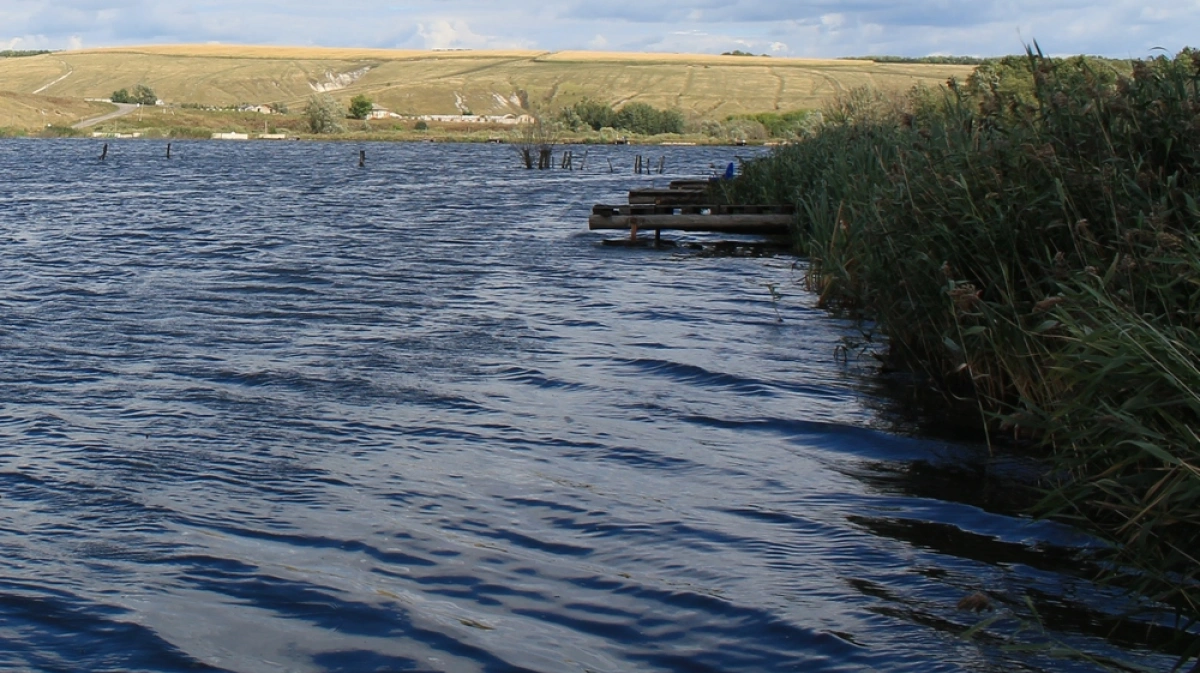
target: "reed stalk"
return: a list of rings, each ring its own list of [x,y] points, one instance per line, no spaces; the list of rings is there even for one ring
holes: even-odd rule
[[[888,337],[890,362],[922,373],[948,404],[977,409],[980,428],[1042,446],[1054,461],[1040,515],[1067,518],[1111,543],[1112,572],[1142,594],[1178,611],[1182,635],[1192,633],[1200,612],[1200,337],[1200,51],[1134,62],[1126,71],[1093,59],[1047,59],[1034,46],[1026,55],[978,70],[968,81],[891,97],[865,90],[854,91],[824,113],[824,122],[803,140],[748,163],[727,194],[733,201],[794,203],[797,207],[796,244],[811,260],[807,281],[826,307],[852,311],[872,320]],[[1200,657],[1200,644],[1193,644],[1187,656]]]

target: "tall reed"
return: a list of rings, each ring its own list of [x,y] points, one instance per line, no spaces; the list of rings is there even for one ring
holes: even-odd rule
[[[1113,543],[1113,567],[1131,571],[1137,591],[1179,609],[1185,633],[1200,615],[1200,337],[1200,51],[1135,62],[1127,75],[1088,59],[1049,60],[1033,49],[1006,69],[982,68],[972,79],[894,97],[856,90],[824,114],[824,122],[810,137],[748,164],[729,190],[732,200],[793,202],[799,210],[796,243],[811,259],[808,281],[825,305],[860,312],[887,334],[892,361],[925,374],[950,403],[977,407],[982,427],[1038,441],[1056,461],[1050,492],[1039,512],[1071,519]]]

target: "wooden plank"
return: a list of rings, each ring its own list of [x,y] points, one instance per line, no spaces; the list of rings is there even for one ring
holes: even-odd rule
[[[656,230],[666,230],[739,234],[780,235],[787,234],[796,218],[792,214],[717,214],[703,215],[695,214],[673,215],[623,215],[609,216],[594,214],[589,219],[589,230],[629,230],[635,227],[640,231]]]
[[[704,190],[718,180],[716,178],[710,179],[688,179],[671,181],[669,184],[670,189],[697,189]]]
[[[694,203],[683,205],[653,204],[628,204],[618,205],[596,204],[593,208],[593,214],[607,216],[691,215],[706,215],[775,214],[790,215],[795,212],[794,207],[790,205],[756,204],[710,204]]]
[[[707,190],[703,189],[637,189],[629,191],[629,203],[636,205],[652,204],[657,205],[666,205],[700,203],[707,200]]]

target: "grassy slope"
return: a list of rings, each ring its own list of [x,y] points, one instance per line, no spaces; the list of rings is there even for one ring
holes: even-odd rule
[[[446,52],[197,45],[183,45],[61,52],[33,57],[0,59],[0,90],[30,93],[45,87],[44,93],[65,98],[105,98],[115,90],[145,83],[167,102],[220,105],[281,102],[300,107],[313,92],[311,84],[331,81],[331,77],[369,69],[331,95],[343,102],[360,93],[399,113],[457,113],[457,101],[476,114],[501,114],[518,111],[517,91],[526,91],[532,104],[555,108],[587,97],[614,104],[637,100],[659,107],[675,107],[697,116],[718,118],[742,112],[782,111],[818,107],[836,93],[861,84],[906,89],[917,83],[940,83],[953,74],[964,78],[973,68],[958,66],[668,54],[623,54],[591,52],[483,51]]]
[[[48,124],[58,126],[68,126],[81,119],[101,115],[115,109],[111,104],[85,101],[75,98],[67,98],[27,94],[18,94],[0,90],[0,128],[18,129],[27,132],[42,128]]]

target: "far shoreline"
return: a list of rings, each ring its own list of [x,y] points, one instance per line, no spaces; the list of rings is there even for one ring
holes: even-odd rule
[[[143,132],[125,133],[120,132],[87,134],[49,133],[4,133],[5,129],[0,129],[0,140],[63,140],[100,142],[125,141],[247,143],[329,142],[343,143],[366,142],[383,143],[507,145],[516,148],[526,143],[510,139],[482,138],[476,135],[441,134],[436,136],[419,137],[408,134],[310,134],[288,135],[284,137],[245,137],[231,138],[174,136]],[[757,141],[733,142],[710,139],[677,139],[655,140],[651,138],[630,137],[621,143],[589,138],[572,137],[561,139],[548,144],[553,147],[568,146],[599,147],[609,146],[664,147],[744,147],[767,148],[785,145],[796,141]]]

